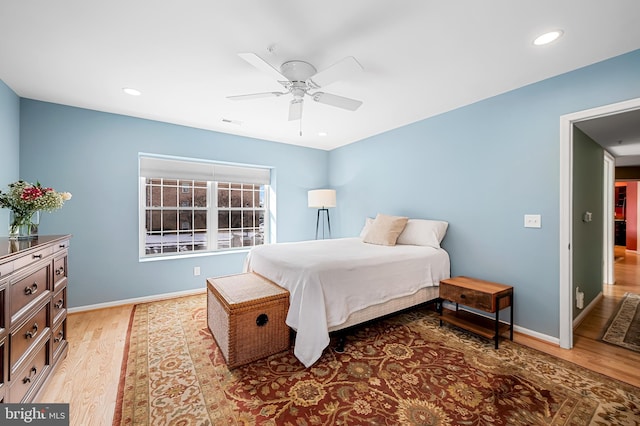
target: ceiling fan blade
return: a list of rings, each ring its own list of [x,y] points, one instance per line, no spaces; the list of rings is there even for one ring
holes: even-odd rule
[[[349,79],[356,76],[362,72],[363,68],[354,57],[350,56],[344,58],[331,66],[317,73],[309,79],[314,86],[322,87],[342,79]]]
[[[288,79],[279,72],[279,71],[257,55],[253,53],[238,53],[239,56],[250,64],[262,71],[270,75],[278,81],[288,81]]]
[[[312,95],[314,101],[325,104],[341,108],[352,111],[356,110],[362,105],[362,101],[322,92],[319,92]]]
[[[291,121],[298,120],[302,118],[303,100],[301,99],[293,99],[290,103],[289,113],[289,117],[288,120]]]
[[[263,92],[261,93],[249,94],[241,95],[227,96],[227,99],[234,100],[246,100],[262,98],[269,97],[278,97],[286,94],[288,93],[280,92]]]

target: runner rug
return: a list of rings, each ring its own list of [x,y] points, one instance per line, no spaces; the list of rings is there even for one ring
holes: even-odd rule
[[[132,316],[114,421],[115,425],[421,425],[539,425],[638,424],[640,420],[640,389],[631,386],[506,340],[495,351],[493,343],[447,326],[440,327],[435,313],[419,308],[357,329],[348,337],[345,353],[339,354],[327,349],[319,362],[306,369],[289,350],[232,370],[227,367],[206,325],[206,298],[205,294],[177,299],[137,305]]]
[[[619,305],[617,310],[611,317],[609,325],[602,337],[602,340],[608,343],[617,345],[640,353],[640,311],[638,308],[640,304],[640,295],[632,293],[625,293]]]

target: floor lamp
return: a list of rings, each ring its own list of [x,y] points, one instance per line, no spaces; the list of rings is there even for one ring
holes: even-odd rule
[[[312,190],[308,191],[308,208],[317,208],[316,239],[318,239],[318,234],[321,212],[326,213],[326,218],[329,234],[329,238],[331,238],[331,231],[329,213],[328,208],[336,207],[336,191],[331,189],[321,189],[317,190]],[[324,240],[324,220],[323,223],[323,231],[322,236]]]

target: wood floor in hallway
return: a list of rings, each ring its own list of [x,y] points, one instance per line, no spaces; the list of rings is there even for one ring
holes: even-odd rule
[[[615,262],[615,273],[616,283],[612,285],[604,285],[603,290],[603,296],[583,321],[574,331],[574,347],[569,351],[518,333],[514,338],[518,342],[535,348],[633,385],[640,388],[640,353],[635,352],[603,342],[599,340],[604,331],[610,317],[614,313],[622,298],[626,292],[640,293],[640,255],[634,252],[624,251],[617,248],[616,253],[620,254],[621,259]]]

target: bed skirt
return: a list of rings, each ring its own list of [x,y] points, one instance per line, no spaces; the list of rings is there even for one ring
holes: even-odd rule
[[[432,286],[420,289],[414,294],[393,299],[386,302],[370,306],[364,309],[352,313],[344,323],[329,327],[327,331],[332,332],[340,330],[391,314],[417,305],[431,301],[439,297],[439,286]]]

